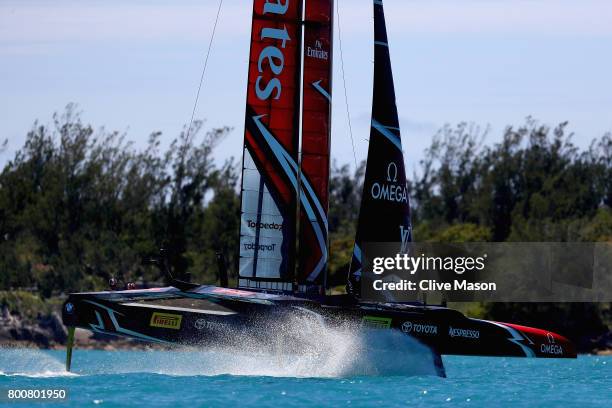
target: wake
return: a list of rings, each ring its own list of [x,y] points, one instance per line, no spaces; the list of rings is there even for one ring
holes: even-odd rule
[[[75,349],[72,368],[81,375],[141,373],[150,373],[173,376],[218,376],[223,375],[316,378],[342,378],[360,376],[408,376],[441,375],[436,368],[436,354],[429,348],[413,338],[395,330],[366,329],[359,325],[335,327],[326,326],[314,316],[300,314],[261,328],[265,335],[256,339],[243,332],[227,329],[224,344],[204,350],[193,347],[167,351],[86,351]],[[0,371],[7,375],[48,376],[60,376],[73,375],[64,371],[63,354],[31,350],[7,350],[9,354],[3,352],[0,361]]]
[[[64,377],[76,376],[76,374],[65,371],[65,364],[57,357],[46,351],[34,349],[4,349],[0,348],[0,376],[9,377],[22,377],[41,378]]]

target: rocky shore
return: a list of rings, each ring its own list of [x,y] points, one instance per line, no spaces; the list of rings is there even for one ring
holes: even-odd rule
[[[11,348],[25,347],[47,349],[60,349],[65,347],[67,336],[67,329],[62,323],[60,313],[54,312],[47,316],[39,316],[35,320],[24,319],[18,314],[10,312],[5,305],[0,311],[0,347]],[[163,348],[163,346],[155,345],[124,338],[94,334],[89,331],[81,329],[75,329],[75,347],[83,349],[99,349],[106,350]]]
[[[608,332],[598,337],[587,339],[587,341],[590,340],[590,343],[585,353],[601,355],[612,355],[612,332]]]
[[[0,343],[5,344],[13,342],[21,342],[34,344],[42,348],[49,348],[55,344],[64,344],[67,338],[67,331],[62,323],[60,313],[54,312],[47,316],[39,316],[35,322],[29,322],[21,318],[20,315],[11,313],[7,306],[3,306],[0,312]]]

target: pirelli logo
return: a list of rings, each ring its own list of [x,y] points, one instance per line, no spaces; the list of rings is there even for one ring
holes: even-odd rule
[[[151,318],[150,323],[150,327],[155,327],[173,329],[180,329],[182,318],[182,316],[180,315],[165,313],[154,312]]]
[[[391,327],[391,323],[392,319],[390,318],[379,317],[371,316],[364,316],[362,320],[363,326],[371,328],[382,329],[387,329]]]

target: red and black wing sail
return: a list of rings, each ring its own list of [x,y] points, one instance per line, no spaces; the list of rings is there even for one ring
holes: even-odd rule
[[[307,0],[304,15],[303,88],[302,117],[302,125],[300,217],[298,277],[299,290],[305,292],[315,288],[320,290],[324,287],[328,255],[328,200],[330,157],[332,72],[333,0]]]
[[[363,262],[362,251],[364,242],[399,242],[406,244],[412,240],[412,232],[409,201],[401,140],[390,56],[382,0],[374,0],[374,45],[375,55],[371,128],[364,186],[354,249],[349,275],[349,288],[355,295],[359,295]]]
[[[255,0],[254,4],[249,65],[243,164],[240,242],[239,287],[284,290],[290,291],[294,280],[295,260],[298,175],[298,159],[302,41],[301,23],[302,15],[302,0]]]

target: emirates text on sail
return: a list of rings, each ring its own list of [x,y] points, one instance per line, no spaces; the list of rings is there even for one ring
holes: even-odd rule
[[[264,73],[264,62],[267,60],[269,68],[274,75],[278,76],[283,72],[285,59],[282,51],[278,47],[270,45],[264,48],[260,53],[257,64],[259,73]],[[260,74],[257,78],[255,85],[256,96],[261,100],[267,100],[275,90],[276,92],[274,99],[280,99],[282,90],[282,83],[278,77],[274,77],[262,88],[261,82],[263,78]],[[282,29],[276,28],[262,28],[260,36],[261,39],[274,39],[282,42],[280,47],[285,49],[287,41],[291,40],[285,25]],[[263,9],[263,14],[273,14],[284,15],[287,11],[289,7],[290,1],[288,0],[284,3],[279,2],[275,3],[265,2]]]

